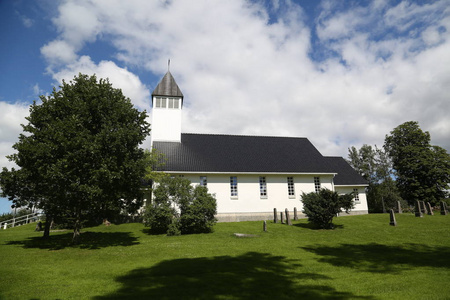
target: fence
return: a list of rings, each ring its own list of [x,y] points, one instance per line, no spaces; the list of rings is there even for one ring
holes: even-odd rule
[[[42,212],[36,212],[31,214],[25,215],[15,218],[9,220],[3,221],[0,224],[0,228],[3,229],[7,229],[8,227],[12,228],[13,227],[22,225],[26,224],[40,220],[40,219],[43,214]]]

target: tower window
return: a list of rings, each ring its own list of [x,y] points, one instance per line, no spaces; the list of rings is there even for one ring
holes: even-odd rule
[[[359,192],[357,188],[355,188],[354,190],[353,188],[354,199],[355,203],[360,203],[359,198]]]

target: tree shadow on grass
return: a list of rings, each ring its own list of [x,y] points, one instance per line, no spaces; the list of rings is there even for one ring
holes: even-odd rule
[[[435,247],[418,244],[405,244],[394,246],[373,243],[360,245],[350,244],[342,244],[338,246],[317,246],[301,247],[305,250],[316,254],[322,256],[319,261],[331,264],[338,267],[347,267],[362,271],[378,273],[399,273],[403,271],[418,267],[450,268],[450,247]]]
[[[315,230],[328,230],[343,229],[344,227],[344,225],[338,224],[339,225],[333,224],[333,229],[325,229],[321,228],[314,224],[310,222],[306,222],[308,223],[298,223],[294,224],[294,226],[306,229]]]
[[[72,242],[73,232],[64,233],[64,234],[51,235],[49,239],[42,239],[42,237],[33,237],[18,241],[11,241],[5,243],[8,245],[20,245],[26,248],[35,248],[53,250],[60,250],[69,247],[93,250],[113,246],[131,246],[139,244],[138,239],[133,236],[131,232],[91,232],[87,231],[81,233],[81,243],[78,245],[73,245]]]
[[[362,297],[346,292],[340,292],[325,284],[301,284],[302,280],[310,282],[314,280],[326,281],[332,279],[324,275],[312,273],[298,273],[302,266],[283,257],[253,252],[249,252],[238,257],[224,256],[205,258],[179,259],[163,261],[153,267],[135,269],[126,274],[115,279],[122,284],[121,288],[111,294],[95,297],[96,300],[109,299],[257,299],[348,299],[352,298],[373,299],[372,297]]]

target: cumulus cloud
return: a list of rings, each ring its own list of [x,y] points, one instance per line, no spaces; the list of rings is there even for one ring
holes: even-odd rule
[[[9,162],[5,155],[10,155],[14,153],[13,144],[17,142],[19,134],[22,133],[22,129],[21,124],[27,124],[25,117],[29,115],[29,106],[25,104],[21,103],[17,103],[11,104],[1,101],[0,106],[0,166],[9,168],[14,167],[18,167],[13,163]]]
[[[79,72],[96,74],[100,77],[107,77],[141,108],[149,108],[149,90],[131,70],[147,70],[162,77],[167,69],[166,60],[172,58],[171,70],[185,96],[183,131],[190,132],[306,136],[325,154],[346,156],[348,147],[383,143],[385,134],[405,121],[417,120],[424,130],[429,130],[435,143],[450,149],[450,129],[448,121],[450,85],[449,71],[450,59],[450,14],[447,1],[419,4],[404,1],[394,4],[390,1],[376,0],[364,5],[345,6],[337,1],[322,1],[321,12],[309,23],[302,7],[289,1],[275,1],[271,4],[236,0],[230,1],[196,1],[194,5],[187,1],[65,1],[60,4],[54,23],[60,34],[41,49],[48,62],[60,66],[52,68],[54,79],[70,79]],[[115,62],[104,60],[95,64],[90,57],[79,54],[84,46],[99,39],[107,40],[115,49]],[[158,82],[147,82],[152,89]]]

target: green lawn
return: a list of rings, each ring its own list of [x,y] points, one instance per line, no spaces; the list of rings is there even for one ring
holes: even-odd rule
[[[143,224],[128,224],[86,228],[82,234],[82,244],[76,247],[70,246],[71,232],[54,232],[50,241],[39,240],[42,233],[35,233],[33,224],[0,231],[0,299],[450,299],[450,216],[435,215],[418,218],[411,214],[396,215],[398,227],[389,226],[389,214],[381,214],[335,218],[336,230],[314,230],[309,227],[306,220],[301,220],[290,226],[268,222],[268,232],[262,232],[262,222],[218,223],[214,233],[173,237],[147,235]],[[232,233],[247,233],[258,236],[243,238],[235,237]]]

